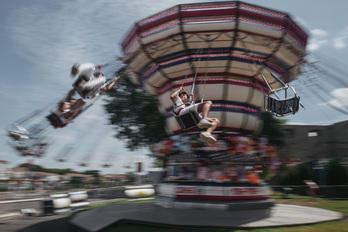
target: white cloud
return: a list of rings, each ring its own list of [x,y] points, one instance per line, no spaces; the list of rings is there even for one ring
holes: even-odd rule
[[[335,48],[340,49],[347,47],[348,39],[348,26],[344,28],[333,41],[335,43],[333,44]]]
[[[89,61],[97,63],[107,62],[107,59],[113,59],[113,55],[117,52],[117,41],[113,41],[113,36],[117,36],[117,30],[113,29],[112,24],[116,25],[118,17],[111,17],[111,12],[106,10],[110,7],[108,6],[103,10],[102,8],[106,1],[94,1],[89,3],[89,7],[80,7],[80,1],[60,1],[55,3],[57,9],[51,10],[47,10],[47,6],[38,2],[26,8],[19,8],[17,14],[21,16],[12,21],[13,37],[21,48],[17,50],[21,55],[35,63],[41,71],[49,75],[53,73],[58,76],[68,76],[68,71],[72,64],[77,61],[84,62]],[[116,6],[110,6],[112,8],[117,10]],[[97,17],[98,13],[104,17]],[[71,81],[68,77],[65,81]],[[109,13],[108,17],[104,14]]]
[[[334,99],[333,99],[327,103],[330,104],[336,107],[346,107],[348,104],[348,88],[338,88],[340,89],[336,89],[330,93]]]
[[[39,0],[33,0],[33,3],[25,8],[18,8],[14,15],[17,15],[11,20],[12,36],[18,44],[18,51],[20,55],[31,61],[36,65],[38,70],[48,75],[54,74],[62,80],[67,82],[72,81],[68,78],[62,78],[62,76],[68,77],[68,72],[72,64],[76,62],[85,62],[104,63],[113,60],[115,55],[121,55],[120,43],[127,31],[131,29],[135,22],[150,15],[187,1],[179,0],[169,0],[154,3],[153,0],[116,1],[112,0],[84,1],[79,0],[47,2]]]
[[[311,32],[312,35],[314,36],[323,37],[328,35],[328,32],[324,30],[320,29],[313,29]]]
[[[307,47],[308,50],[311,51],[317,50],[325,44],[328,43],[328,39],[325,38],[328,36],[328,32],[324,30],[320,29],[313,29],[315,30],[311,30],[310,35],[311,35]]]
[[[306,26],[307,28],[309,26],[307,21],[305,19],[298,17],[296,17],[292,19],[294,20],[294,21],[301,26],[302,25]]]
[[[103,120],[106,118],[102,115],[98,115],[88,114],[81,114],[82,115],[78,118],[82,120],[82,119],[86,119],[90,121],[94,121]]]
[[[340,89],[336,89],[330,93],[335,97],[338,98],[348,103],[348,88],[338,88]]]
[[[284,124],[289,125],[310,125],[302,122],[290,121],[286,121],[286,123]]]

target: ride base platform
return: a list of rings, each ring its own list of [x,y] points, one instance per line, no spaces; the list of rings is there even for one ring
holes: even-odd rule
[[[271,197],[272,189],[266,184],[235,183],[227,182],[205,181],[177,181],[171,181],[163,182],[158,186],[156,198],[155,202],[146,202],[119,204],[111,205],[79,213],[72,217],[69,221],[71,231],[117,231],[117,226],[127,224],[135,224],[159,227],[195,229],[206,228],[218,229],[229,228],[233,229],[242,228],[255,228],[281,226],[297,225],[314,223],[322,221],[335,220],[340,219],[342,215],[335,212],[314,208],[286,205],[275,205],[274,201]]]
[[[134,203],[116,204],[81,212],[76,214],[68,221],[70,231],[76,232],[117,231],[118,226],[128,224],[139,225],[139,231],[144,231],[144,226],[151,226],[145,231],[150,231],[152,227],[162,227],[163,232],[166,228],[189,229],[248,229],[287,226],[294,226],[311,224],[328,221],[340,220],[344,217],[339,213],[323,209],[299,206],[291,205],[276,205],[270,208],[264,209],[230,210],[231,211],[211,209],[192,209],[167,208],[159,206],[151,202],[140,202]]]

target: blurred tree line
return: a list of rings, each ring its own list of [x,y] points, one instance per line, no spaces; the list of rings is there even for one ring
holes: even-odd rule
[[[41,172],[52,173],[56,174],[63,175],[70,173],[82,174],[87,175],[91,175],[94,177],[99,177],[99,170],[87,170],[83,172],[78,172],[73,170],[69,168],[64,169],[52,168],[46,168],[39,165],[37,165],[29,163],[24,163],[17,166],[20,167],[25,167],[29,168],[30,171],[37,172]]]
[[[303,185],[305,180],[310,180],[317,181],[313,169],[312,165],[309,163],[303,163],[291,168],[287,168],[280,176],[279,180],[279,184],[284,185]],[[348,167],[344,166],[342,158],[334,157],[329,162],[327,166],[322,169],[326,173],[325,178],[326,185],[348,185]]]
[[[158,111],[158,101],[156,97],[149,94],[140,86],[135,85],[130,81],[124,68],[122,68],[115,74],[122,79],[118,83],[117,87],[108,92],[108,97],[105,101],[106,103],[105,108],[109,116],[109,123],[114,126],[115,132],[116,132],[115,137],[124,141],[128,149],[133,150],[158,142],[167,136],[165,130],[165,116]]]

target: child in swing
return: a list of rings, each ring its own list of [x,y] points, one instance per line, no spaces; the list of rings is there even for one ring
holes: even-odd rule
[[[178,116],[189,112],[193,110],[201,114],[201,120],[196,126],[201,129],[205,128],[208,129],[204,132],[200,132],[200,136],[203,140],[209,144],[215,144],[217,139],[211,134],[218,126],[220,122],[217,118],[209,118],[208,115],[213,102],[207,101],[195,104],[192,100],[192,105],[188,105],[189,95],[185,92],[183,87],[181,87],[170,96],[170,97],[174,104],[174,113]],[[190,95],[193,96],[192,92]]]

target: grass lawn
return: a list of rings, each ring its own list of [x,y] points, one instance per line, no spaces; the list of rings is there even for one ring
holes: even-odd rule
[[[104,230],[103,232],[111,232],[115,231],[120,232],[139,232],[137,231],[146,232],[200,232],[198,231],[207,232],[216,232],[214,231],[228,232],[232,231],[237,232],[247,231],[254,232],[299,232],[335,232],[348,231],[348,200],[331,200],[327,199],[303,196],[293,195],[289,194],[287,199],[283,199],[281,193],[274,193],[274,198],[278,204],[288,204],[320,208],[335,211],[343,214],[345,217],[343,220],[337,221],[319,223],[308,225],[303,226],[283,227],[269,228],[255,229],[235,229],[237,230],[229,229],[183,229],[167,228],[150,226],[130,224],[122,224],[115,227]]]

